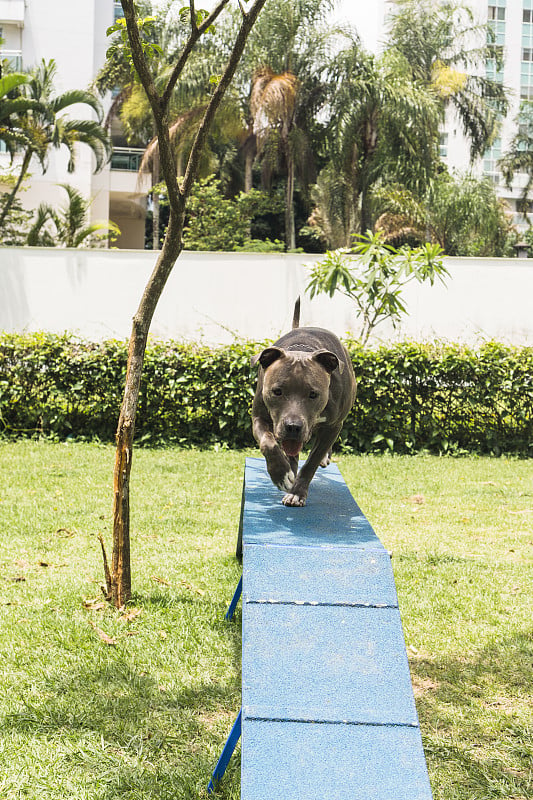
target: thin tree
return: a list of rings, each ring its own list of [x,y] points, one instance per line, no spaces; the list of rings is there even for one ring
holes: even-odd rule
[[[211,28],[230,0],[220,0],[209,14],[196,10],[194,0],[189,0],[189,14],[190,32],[180,52],[164,89],[158,91],[150,65],[150,49],[144,46],[133,0],[122,0],[125,23],[125,42],[130,49],[133,66],[146,92],[152,111],[159,147],[160,169],[167,187],[169,206],[169,221],[163,245],[134,317],[129,345],[126,381],[116,437],[116,449],[114,474],[113,529],[113,549],[111,566],[107,562],[104,549],[104,562],[108,595],[116,607],[124,605],[131,597],[130,531],[130,479],[132,464],[134,430],[147,337],[154,312],[168,278],[183,247],[182,237],[187,199],[198,173],[201,156],[214,116],[233,78],[250,32],[266,0],[253,0],[247,10],[243,1],[237,0],[242,17],[226,67],[216,84],[212,96],[199,126],[191,149],[183,178],[178,180],[174,153],[169,136],[169,106],[173,91],[185,68],[198,41]]]

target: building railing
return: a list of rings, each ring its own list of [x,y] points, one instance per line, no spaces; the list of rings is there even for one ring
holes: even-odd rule
[[[22,50],[12,50],[0,49],[0,61],[7,61],[10,71],[18,72],[22,71],[23,66],[22,63]]]
[[[144,152],[143,148],[114,148],[111,160],[111,169],[116,170],[123,171],[138,172]]]

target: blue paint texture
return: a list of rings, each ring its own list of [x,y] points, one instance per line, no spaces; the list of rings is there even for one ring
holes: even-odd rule
[[[431,800],[431,793],[412,689],[390,557],[352,497],[335,465],[318,472],[311,484],[307,505],[302,508],[283,507],[280,493],[271,483],[263,459],[246,459],[242,532],[243,552],[242,763],[241,800],[413,800]]]

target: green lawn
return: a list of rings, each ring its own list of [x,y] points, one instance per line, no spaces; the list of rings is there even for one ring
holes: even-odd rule
[[[113,448],[95,445],[25,442],[0,444],[0,799],[181,800],[206,796],[205,787],[240,704],[240,611],[232,625],[222,619],[240,572],[234,555],[245,453],[138,449],[134,457],[132,491],[132,552],[134,600],[124,614],[102,603],[103,573],[98,533],[110,538]],[[338,458],[342,473],[384,544],[391,550],[413,680],[435,800],[525,800],[533,795],[533,617],[533,462],[506,459],[366,456]],[[236,752],[217,798],[239,798],[239,760]]]

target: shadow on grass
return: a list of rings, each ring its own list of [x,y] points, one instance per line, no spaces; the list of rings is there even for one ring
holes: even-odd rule
[[[417,699],[417,706],[424,735],[424,745],[433,776],[432,782],[435,800],[441,797],[478,799],[499,798],[522,800],[533,796],[533,742],[531,738],[533,715],[531,708],[531,687],[533,683],[533,630],[492,644],[471,659],[468,655],[452,658],[414,659],[410,663]]]
[[[212,676],[221,674],[199,666],[194,675],[188,676],[186,666],[179,661],[179,649],[160,650],[148,637],[144,642],[136,637],[130,641],[123,632],[118,648],[105,647],[96,641],[83,649],[75,650],[79,640],[69,639],[63,665],[56,657],[33,683],[18,710],[6,716],[0,735],[21,737],[28,742],[56,743],[65,760],[57,775],[57,785],[70,778],[69,763],[78,775],[69,783],[93,784],[91,797],[106,800],[113,798],[131,798],[135,800],[186,800],[206,796],[206,787],[240,705],[240,618],[226,624],[223,618],[223,604],[198,601],[197,616],[191,606],[196,601],[156,591],[150,596],[138,596],[134,599],[151,623],[144,633],[151,633],[163,613],[171,630],[171,615],[164,614],[164,609],[187,604],[187,614],[198,619],[212,638],[213,658],[217,658],[216,644],[224,639],[225,657],[230,663],[221,680]],[[237,753],[216,796],[227,800],[239,796],[239,759]],[[209,647],[205,644],[197,656],[200,664],[209,659]],[[192,665],[195,661],[195,650],[183,653]]]

